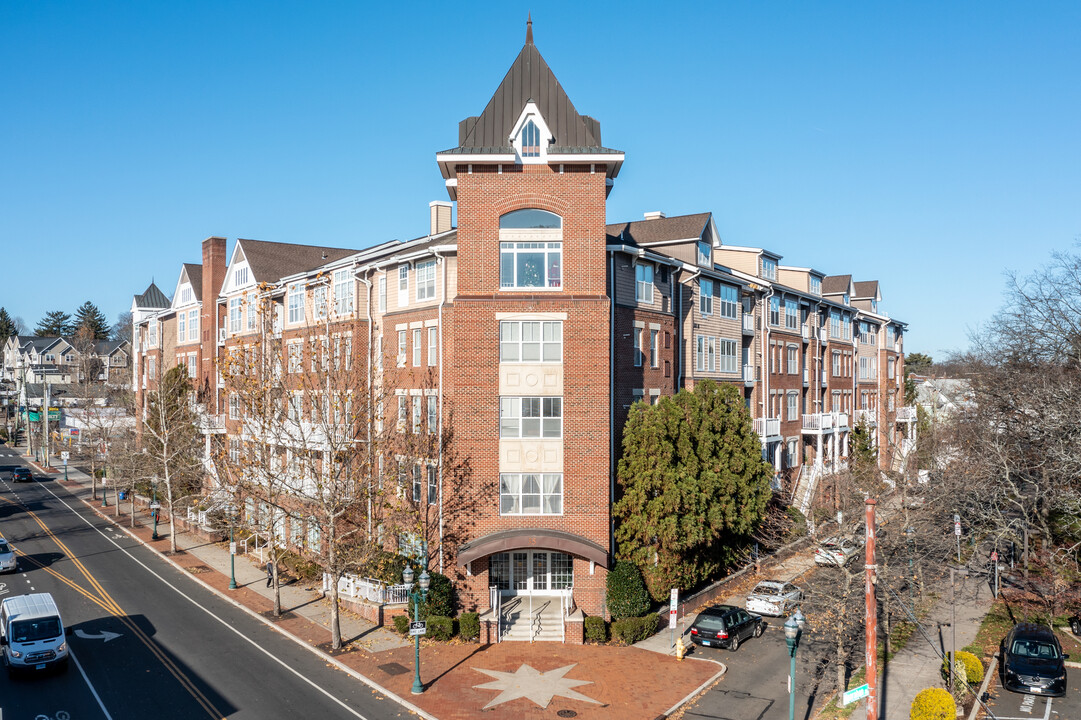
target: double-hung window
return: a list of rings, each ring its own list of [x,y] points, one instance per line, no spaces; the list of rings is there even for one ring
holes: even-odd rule
[[[407,352],[407,334],[405,330],[398,330],[398,344],[397,361],[396,363],[398,367],[404,367],[406,362]]]
[[[287,345],[288,359],[288,373],[299,373],[302,369],[302,363],[303,345],[301,341],[296,342],[292,342]]]
[[[387,280],[386,275],[383,275],[378,278],[378,309],[380,313],[385,313],[387,308]]]
[[[412,498],[414,502],[420,502],[422,498],[422,468],[420,464],[415,464],[412,469]]]
[[[821,278],[814,276],[810,276],[810,280],[809,287],[811,292],[816,295],[821,295]]]
[[[501,397],[500,402],[500,438],[560,438],[562,434],[562,397]]]
[[[762,277],[768,280],[776,280],[777,274],[777,261],[771,258],[765,257],[763,256],[761,261],[762,269]]]
[[[500,362],[560,362],[562,358],[562,321],[500,321]]]
[[[770,297],[769,312],[769,324],[772,326],[780,326],[780,298],[775,295]]]
[[[888,379],[894,379],[895,375],[895,359],[891,357],[887,359],[887,375]]]
[[[841,329],[841,320],[839,311],[835,310],[830,310],[830,337],[838,339],[842,338]]]
[[[786,361],[788,374],[797,374],[798,370],[798,351],[796,345],[787,345],[787,356]]]
[[[790,421],[799,419],[798,402],[799,396],[797,392],[788,392],[787,397],[786,420]]]
[[[500,475],[500,514],[505,515],[558,515],[562,513],[562,474],[529,474],[505,473]]]
[[[428,327],[428,351],[427,364],[430,366],[435,366],[438,361],[438,327]]]
[[[254,330],[256,326],[256,316],[258,304],[255,292],[249,292],[246,297],[247,315],[247,330]]]
[[[412,397],[412,432],[415,434],[421,434],[422,416],[422,400],[421,396],[417,395]]]
[[[696,245],[697,251],[697,262],[699,265],[712,268],[712,247],[709,241],[699,240]]]
[[[797,301],[793,298],[785,298],[785,327],[789,330],[797,330],[799,325],[799,314]]]
[[[438,480],[437,467],[434,465],[428,465],[426,469],[427,471],[427,500],[428,504],[436,504],[438,500]]]
[[[418,328],[413,330],[413,351],[412,364],[415,368],[421,366],[422,362],[423,341],[422,343],[423,331]]]
[[[398,395],[398,413],[397,428],[400,432],[404,432],[406,428],[408,409],[408,398],[404,395]]]
[[[229,329],[230,333],[239,333],[241,330],[241,319],[242,315],[241,310],[243,300],[239,297],[234,297],[229,300]]]
[[[737,317],[738,297],[738,290],[736,287],[724,284],[719,284],[719,313],[720,317],[734,319]]]
[[[500,286],[505,289],[528,288],[540,288],[559,289],[562,284],[562,242],[500,242]]]
[[[430,300],[435,298],[436,290],[436,278],[435,274],[436,264],[435,259],[427,262],[418,263],[416,267],[416,296],[418,301]]]
[[[291,324],[301,323],[304,319],[305,288],[301,283],[289,285],[287,302],[288,306],[288,322]]]
[[[652,304],[653,300],[654,282],[654,269],[652,265],[643,263],[638,263],[635,267],[636,291],[636,301],[640,303]]]
[[[340,317],[349,315],[353,312],[354,304],[354,280],[351,269],[347,268],[333,272],[333,290],[336,314]]]
[[[831,368],[833,377],[841,377],[841,353],[835,350],[832,354],[832,359]]]
[[[641,367],[643,363],[643,357],[641,339],[643,330],[640,328],[634,328],[632,333],[633,343],[633,365],[636,367]]]
[[[656,369],[659,365],[658,348],[659,330],[649,330],[650,336],[650,366]]]
[[[193,309],[188,312],[188,341],[197,341],[199,338],[199,309]]]
[[[699,280],[700,315],[710,315],[713,311],[714,282],[709,279],[703,278]]]
[[[433,434],[436,432],[438,424],[438,398],[434,395],[429,395],[427,398],[427,428],[429,434]]]
[[[718,357],[718,371],[726,373],[734,373],[738,372],[738,357],[739,349],[736,340],[719,338]]]

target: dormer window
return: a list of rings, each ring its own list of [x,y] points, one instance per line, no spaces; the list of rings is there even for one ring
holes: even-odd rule
[[[872,312],[876,312],[877,314],[878,309],[878,305],[877,300],[873,299],[871,301],[871,308]]]
[[[849,305],[850,301],[850,297],[848,293],[843,294],[843,301],[845,305]]]
[[[762,257],[761,263],[762,267],[762,277],[768,280],[776,280],[777,274],[777,261],[771,258]]]
[[[712,268],[712,249],[710,243],[701,239],[697,244],[698,264],[704,266]]]
[[[810,276],[810,291],[814,294],[821,295],[821,278],[814,276]]]
[[[533,120],[529,120],[522,129],[521,138],[521,155],[524,157],[540,157],[540,132]]]

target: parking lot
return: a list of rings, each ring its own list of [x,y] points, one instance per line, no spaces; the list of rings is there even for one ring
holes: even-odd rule
[[[1068,686],[1066,696],[1059,698],[1047,698],[1011,692],[998,687],[993,691],[987,704],[996,720],[1075,720],[1081,717],[1081,669],[1071,668],[1067,670]]]

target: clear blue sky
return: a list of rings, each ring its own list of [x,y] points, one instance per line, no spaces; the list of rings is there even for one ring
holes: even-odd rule
[[[428,201],[447,198],[433,155],[456,144],[458,120],[480,112],[523,44],[527,10],[532,10],[536,43],[579,110],[601,120],[605,144],[625,151],[627,160],[608,203],[609,221],[635,219],[651,209],[677,214],[711,210],[726,243],[770,247],[790,263],[882,282],[885,309],[911,324],[905,349],[938,355],[966,345],[966,329],[987,320],[1001,300],[1004,269],[1028,272],[1081,237],[1081,2],[711,3],[695,6],[632,2],[576,3],[141,2],[6,0],[0,8],[0,302],[32,327],[48,309],[71,310],[90,298],[113,320],[153,278],[171,295],[181,261],[198,262],[200,241],[211,235],[354,247],[425,233]]]

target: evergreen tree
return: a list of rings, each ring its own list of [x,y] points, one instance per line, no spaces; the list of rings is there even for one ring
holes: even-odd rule
[[[110,329],[105,316],[91,301],[87,301],[76,310],[73,322],[74,331],[86,327],[93,333],[94,340],[107,340],[110,335]]]
[[[0,307],[0,343],[1,343],[10,337],[17,334],[16,326],[14,321],[4,307]]]
[[[58,310],[47,312],[44,318],[40,320],[34,331],[35,336],[42,337],[65,336],[72,334],[74,328],[70,314]]]
[[[623,434],[623,454],[618,463],[617,478],[622,494],[615,504],[617,557],[635,563],[642,571],[653,599],[663,601],[671,587],[690,588],[716,575],[733,560],[740,546],[746,544],[765,513],[771,494],[772,467],[762,460],[762,449],[742,397],[733,386],[706,381],[654,405],[634,404]]]

